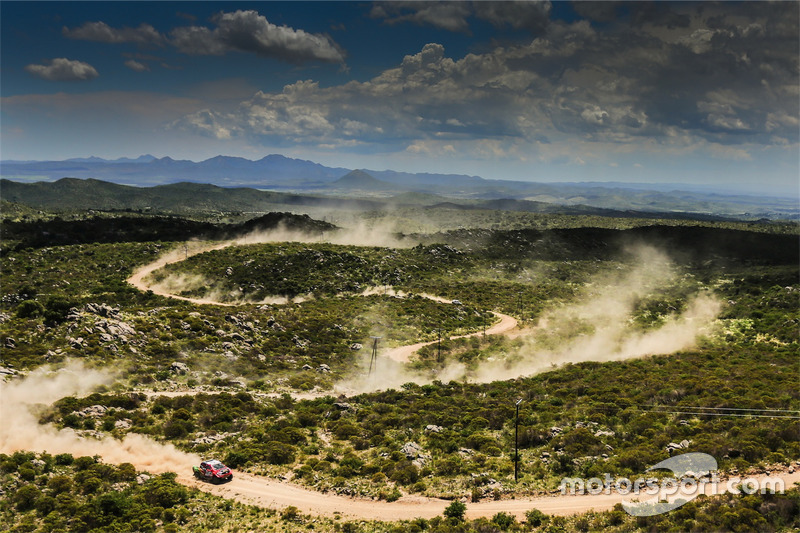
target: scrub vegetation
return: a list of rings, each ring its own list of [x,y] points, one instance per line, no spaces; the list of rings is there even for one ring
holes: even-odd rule
[[[285,217],[296,230],[315,236],[332,228],[306,217],[274,214],[267,225],[137,216],[92,240],[85,224],[102,225],[103,218],[31,220],[3,222],[0,340],[3,370],[11,381],[39,367],[80,359],[89,367],[114,371],[114,380],[89,395],[72,394],[36,408],[37,421],[99,440],[139,433],[186,451],[219,458],[234,469],[280,477],[320,491],[391,501],[410,494],[472,502],[550,493],[564,477],[636,476],[677,450],[709,453],[731,474],[793,467],[800,458],[800,431],[794,419],[800,410],[797,368],[800,283],[797,227],[789,224],[751,231],[741,223],[670,223],[625,219],[588,219],[580,228],[574,216],[560,228],[492,229],[488,227],[391,237],[392,246],[319,242],[251,242],[190,256],[153,272],[147,282],[181,296],[207,300],[203,305],[136,289],[126,282],[135,270],[171,250],[180,255],[185,239],[274,230]],[[457,508],[437,519],[387,523],[311,518],[290,510],[268,511],[236,504],[184,488],[169,474],[142,476],[130,464],[111,465],[94,458],[19,452],[0,456],[0,515],[5,529],[17,531],[179,531],[241,530],[406,531],[782,530],[798,526],[798,494],[703,497],[667,515],[634,519],[621,510],[553,518],[532,509],[524,521],[505,514],[469,522]],[[371,336],[381,336],[379,351],[429,340],[402,369],[379,356],[373,381],[364,386],[372,345]],[[514,335],[480,335],[498,319],[494,313],[510,314],[521,324]],[[674,341],[678,331],[690,331],[691,340],[665,352],[648,347]],[[514,481],[515,426],[519,426],[519,479]]]

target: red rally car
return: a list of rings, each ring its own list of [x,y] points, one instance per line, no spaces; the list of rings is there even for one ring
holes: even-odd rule
[[[200,463],[200,467],[194,465],[193,470],[194,474],[197,478],[214,483],[226,482],[232,480],[233,476],[231,470],[218,460],[207,460]]]

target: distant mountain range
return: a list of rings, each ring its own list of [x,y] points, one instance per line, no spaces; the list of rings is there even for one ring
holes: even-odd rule
[[[66,177],[140,187],[163,187],[180,182],[191,182],[229,188],[248,188],[318,196],[357,196],[368,200],[393,197],[406,193],[440,196],[443,202],[456,199],[464,208],[473,208],[481,201],[500,201],[515,210],[532,208],[530,202],[563,206],[589,206],[595,208],[617,210],[631,210],[654,213],[694,213],[751,218],[797,218],[800,214],[797,198],[767,198],[710,191],[697,186],[665,184],[589,183],[538,183],[503,180],[489,180],[476,176],[450,174],[410,173],[393,171],[357,170],[325,166],[311,161],[289,158],[275,154],[255,161],[239,157],[219,156],[200,162],[155,157],[151,155],[113,160],[94,157],[55,161],[0,161],[0,176],[17,182],[54,181]],[[4,184],[3,199],[8,200],[5,194],[9,187]]]

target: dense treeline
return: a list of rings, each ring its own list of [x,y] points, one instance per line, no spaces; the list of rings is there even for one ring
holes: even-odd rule
[[[163,241],[182,241],[199,238],[217,240],[234,238],[252,232],[273,230],[277,228],[315,234],[336,230],[335,225],[312,219],[306,215],[273,212],[236,224],[220,224],[174,216],[101,216],[97,215],[77,220],[64,220],[58,217],[47,220],[23,221],[4,220],[0,226],[0,234],[5,243],[0,250],[3,255],[11,250],[93,243],[113,243]]]

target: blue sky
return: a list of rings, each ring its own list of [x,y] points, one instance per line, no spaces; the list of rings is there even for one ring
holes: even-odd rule
[[[473,174],[489,178],[534,181],[620,181],[710,184],[721,188],[778,194],[797,194],[800,85],[798,79],[800,2],[736,2],[719,4],[682,2],[33,2],[1,2],[0,155],[3,159],[56,160],[93,155],[112,159],[146,154],[201,160],[220,154],[258,159],[272,152],[342,167]]]

